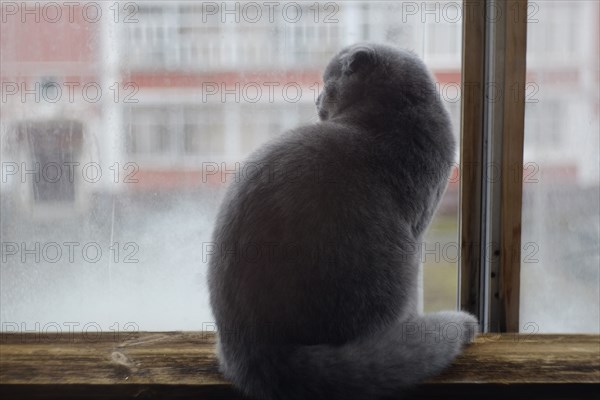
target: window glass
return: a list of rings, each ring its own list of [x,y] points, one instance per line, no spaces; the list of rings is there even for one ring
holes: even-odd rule
[[[144,2],[2,2],[1,46],[2,114],[1,125],[2,147],[0,319],[4,331],[75,329],[104,330],[128,329],[153,330],[202,329],[212,320],[205,281],[207,256],[204,245],[210,241],[213,223],[224,189],[246,155],[264,142],[297,125],[317,121],[314,103],[322,85],[321,74],[327,62],[342,46],[364,40],[392,43],[420,54],[433,71],[441,95],[450,111],[458,139],[460,103],[461,2],[354,1],[350,2],[201,2],[176,0]],[[458,183],[456,169],[423,248],[425,310],[456,308],[458,246],[457,231]]]
[[[599,56],[598,49],[599,3],[594,1],[539,1],[530,3],[528,10],[528,31],[527,78],[523,188],[520,326],[530,332],[533,328],[540,332],[600,332],[600,296],[599,292],[600,264],[599,131]]]

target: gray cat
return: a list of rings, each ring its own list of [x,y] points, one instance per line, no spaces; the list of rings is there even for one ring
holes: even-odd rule
[[[426,67],[414,54],[383,44],[358,44],[343,49],[330,62],[324,73],[324,88],[316,103],[321,121],[292,130],[260,148],[240,168],[223,201],[215,226],[208,278],[211,304],[218,329],[218,354],[222,373],[246,394],[261,399],[372,399],[399,394],[403,389],[436,374],[446,367],[475,336],[477,320],[465,312],[442,312],[420,316],[417,308],[420,243],[446,186],[455,149],[449,117],[435,91],[434,83]]]

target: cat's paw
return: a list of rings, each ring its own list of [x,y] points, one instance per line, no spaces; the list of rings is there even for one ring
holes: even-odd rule
[[[463,344],[465,345],[473,342],[476,336],[479,332],[479,325],[478,321],[476,317],[463,311],[456,313],[460,315],[459,320],[462,326],[461,339]]]
[[[223,353],[222,344],[220,338],[217,333],[215,347],[215,351],[219,364],[219,370],[223,375],[227,375],[228,370],[224,354]]]

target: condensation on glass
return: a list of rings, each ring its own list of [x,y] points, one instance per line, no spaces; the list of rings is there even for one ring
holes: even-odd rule
[[[317,121],[314,102],[321,88],[321,73],[329,58],[343,46],[363,40],[392,43],[420,54],[435,74],[439,92],[451,113],[458,138],[460,103],[461,2],[278,2],[272,3],[164,1],[140,2],[2,2],[1,37],[2,120],[2,170],[1,215],[2,253],[0,315],[3,331],[212,329],[205,277],[213,221],[225,186],[242,167],[243,157],[266,141],[299,124]],[[425,310],[456,308],[458,246],[457,231],[458,177],[455,166],[449,187],[423,247]]]
[[[600,332],[600,175],[599,171],[600,155],[599,96],[600,90],[599,67],[599,46],[600,4],[594,1],[530,1],[528,12],[528,36],[525,137],[523,183],[520,323],[522,331],[557,332]]]

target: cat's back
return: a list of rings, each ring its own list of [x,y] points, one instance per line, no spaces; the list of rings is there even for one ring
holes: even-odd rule
[[[365,130],[339,123],[322,122],[295,129],[272,141],[250,156],[240,169],[239,180],[233,183],[221,208],[214,239],[225,256],[211,258],[211,276],[215,285],[223,285],[213,300],[215,310],[226,312],[230,321],[234,314],[237,321],[285,321],[296,326],[285,335],[290,341],[308,344],[322,341],[341,342],[361,331],[371,319],[385,318],[397,303],[403,302],[407,292],[400,282],[405,276],[391,271],[405,260],[397,241],[411,241],[410,233],[402,222],[401,207],[397,204],[395,191],[381,181],[385,166],[378,163],[374,141]],[[332,314],[346,321],[345,333],[341,333],[331,323]],[[332,301],[324,303],[322,299],[334,287],[339,288]],[[245,304],[253,304],[253,317],[244,316]],[[380,287],[388,287],[390,292],[384,296],[377,294]],[[379,266],[377,270],[364,269],[370,264]],[[319,326],[318,334],[306,327]],[[322,293],[318,296],[307,296],[307,293]]]
[[[292,223],[296,220],[307,223],[311,220],[324,222],[334,217],[337,212],[349,206],[358,209],[370,195],[374,195],[374,199],[381,198],[378,176],[386,173],[386,166],[376,160],[378,145],[367,131],[351,125],[326,121],[296,128],[267,143],[252,154],[241,164],[235,180],[231,185],[228,201],[230,205],[222,208],[235,212],[246,212],[244,218],[252,218],[253,212],[257,218],[284,218],[279,222],[283,224]],[[265,219],[261,219],[260,223],[264,223]],[[287,226],[289,230],[294,226]]]

